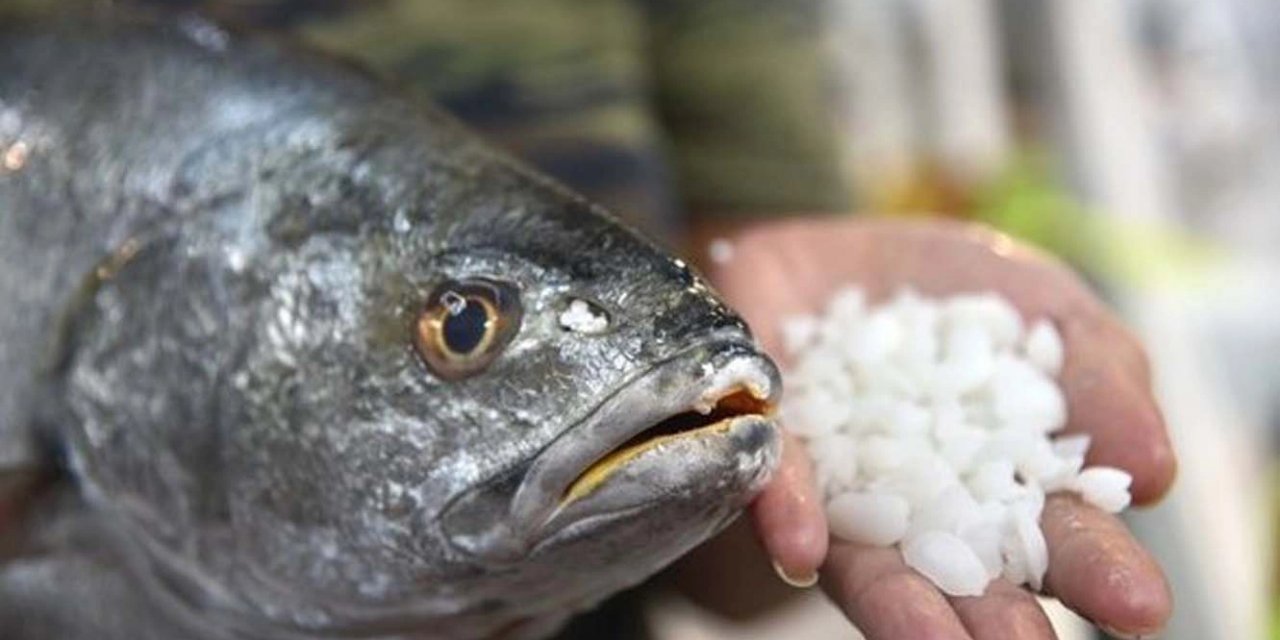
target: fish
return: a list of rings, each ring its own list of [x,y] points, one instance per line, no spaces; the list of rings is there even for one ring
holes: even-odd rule
[[[47,19],[4,20],[0,36],[0,470],[48,475],[5,534],[16,541],[0,552],[0,626],[9,640],[200,638],[539,638],[616,592],[643,581],[725,527],[764,486],[779,457],[778,372],[741,319],[693,269],[566,188],[486,145],[437,108],[352,64],[263,34],[242,33],[194,16],[99,10]]]

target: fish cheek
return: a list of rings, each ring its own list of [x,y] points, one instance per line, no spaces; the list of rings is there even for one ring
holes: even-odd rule
[[[72,414],[66,420],[69,444],[86,484],[94,486],[103,499],[115,505],[127,505],[130,518],[165,542],[191,538],[207,523],[227,520],[223,436],[235,423],[225,404],[225,385],[246,332],[239,324],[252,292],[228,273],[217,255],[201,254],[174,234],[130,241],[129,259],[111,263],[111,269],[94,271],[93,282],[67,311],[56,373],[64,382],[64,397]]]

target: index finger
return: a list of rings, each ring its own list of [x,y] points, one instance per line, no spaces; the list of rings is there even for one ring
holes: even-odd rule
[[[792,436],[784,434],[783,454],[777,472],[750,508],[750,515],[756,534],[783,580],[797,587],[811,586],[827,553],[828,543],[827,520],[812,475],[811,465],[800,443]]]

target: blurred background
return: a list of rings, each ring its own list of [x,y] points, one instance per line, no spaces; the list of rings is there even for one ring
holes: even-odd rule
[[[1181,461],[1179,482],[1161,506],[1128,515],[1129,523],[1168,570],[1178,607],[1165,637],[1195,639],[1280,638],[1280,603],[1275,596],[1280,393],[1280,2],[1265,0],[151,0],[294,35],[363,61],[429,95],[494,141],[611,208],[656,238],[695,253],[687,231],[699,220],[740,221],[800,212],[839,215],[943,216],[988,223],[1070,260],[1123,314],[1150,347],[1158,390]],[[642,621],[656,637],[687,640],[850,637],[856,632],[815,592],[758,615],[727,619],[700,609],[671,589],[644,594]],[[1052,615],[1063,639],[1094,638],[1091,627],[1059,608]]]

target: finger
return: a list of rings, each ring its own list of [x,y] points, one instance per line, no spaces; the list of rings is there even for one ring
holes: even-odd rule
[[[1046,587],[1066,605],[1105,629],[1126,636],[1147,636],[1160,632],[1172,612],[1172,598],[1167,582],[1155,561],[1130,534],[1118,519],[1087,504],[1072,494],[1057,494],[1048,499],[1042,517],[1042,525],[1049,550],[1049,568],[1045,580]]]
[[[1107,319],[1078,314],[1059,317],[1058,324],[1064,340],[1066,359],[1059,380],[1068,404],[1068,432],[1088,433],[1092,439],[1088,455],[1088,464],[1112,466],[1125,470],[1133,476],[1132,493],[1135,503],[1146,504],[1156,501],[1168,491],[1176,474],[1177,463],[1162,415],[1153,397],[1145,368],[1145,360],[1136,344],[1119,325]]]
[[[971,637],[948,601],[928,580],[905,565],[896,549],[834,542],[822,571],[822,585],[836,604],[869,640],[884,640],[904,638],[927,638],[939,640],[967,640]]]
[[[956,597],[949,600],[969,634],[980,640],[1052,640],[1057,638],[1050,622],[1036,599],[1030,592],[1007,581],[999,579],[990,583],[983,595],[979,597]]]
[[[782,459],[775,475],[751,507],[750,514],[756,533],[779,574],[786,581],[794,586],[807,587],[816,582],[818,569],[827,553],[828,538],[826,517],[812,475],[811,464],[799,442],[784,432]]]

